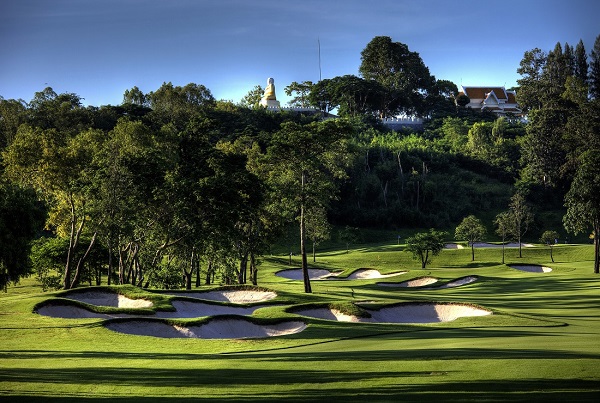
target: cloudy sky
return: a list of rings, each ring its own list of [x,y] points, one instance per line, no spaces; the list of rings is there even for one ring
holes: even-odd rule
[[[206,85],[216,98],[237,101],[256,85],[265,86],[268,77],[275,78],[278,100],[287,101],[282,89],[293,81],[319,81],[319,41],[321,54],[321,76],[325,78],[358,73],[361,52],[373,37],[383,35],[408,45],[411,50],[418,52],[435,78],[451,80],[458,85],[497,85],[514,86],[519,76],[516,71],[525,51],[538,47],[548,52],[559,42],[574,45],[582,38],[589,54],[599,30],[600,2],[593,0],[505,0],[496,2],[465,0],[461,1],[443,0],[240,0],[0,0],[0,97],[30,101],[35,93],[50,85],[57,93],[71,92],[83,97],[86,105],[121,104],[124,90],[137,86],[144,92],[156,90],[166,81],[180,86],[191,82]]]

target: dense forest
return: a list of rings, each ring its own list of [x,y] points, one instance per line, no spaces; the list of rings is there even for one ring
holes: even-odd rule
[[[358,228],[398,229],[403,228],[453,230],[466,217],[474,216],[492,233],[515,239],[525,236],[537,242],[542,233],[587,236],[592,232],[597,252],[600,216],[600,36],[589,54],[581,41],[574,47],[566,43],[548,51],[537,49],[526,51],[518,69],[517,99],[527,117],[494,115],[466,108],[455,84],[434,78],[417,52],[387,37],[376,37],[363,49],[359,74],[291,84],[285,88],[293,106],[314,106],[319,112],[276,112],[256,106],[263,89],[255,86],[240,103],[218,100],[201,83],[178,86],[168,83],[146,94],[136,87],[126,90],[121,105],[83,106],[82,97],[73,93],[57,93],[50,87],[36,93],[31,101],[0,98],[0,284],[4,287],[34,273],[47,288],[72,288],[82,284],[128,284],[166,288],[192,287],[215,282],[227,284],[257,283],[258,259],[293,227],[299,229],[301,254],[306,268],[306,243],[326,240],[336,226],[340,240],[356,240]],[[380,119],[396,115],[421,116],[426,122],[422,131],[392,131]]]

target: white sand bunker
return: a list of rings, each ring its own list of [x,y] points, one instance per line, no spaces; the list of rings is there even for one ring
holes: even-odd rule
[[[118,332],[133,335],[141,335],[168,338],[191,338],[214,339],[229,339],[262,338],[294,334],[302,331],[306,328],[306,324],[301,321],[286,321],[275,324],[261,325],[242,318],[216,318],[204,324],[187,326],[179,325],[173,325],[158,321],[147,320],[123,321],[107,323],[105,326],[109,329]]]
[[[462,317],[469,317],[491,315],[493,312],[483,309],[468,305],[445,303],[441,304],[431,303],[410,303],[384,307],[378,310],[374,310],[363,308],[372,316],[369,318],[363,318],[351,315],[344,315],[333,309],[326,307],[294,311],[294,313],[315,318],[333,320],[353,322],[388,323],[435,323],[452,321]]]
[[[381,274],[378,270],[372,269],[358,269],[349,275],[346,279],[350,280],[357,279],[375,279],[391,277],[401,275],[406,273],[406,271],[399,272],[387,274]]]
[[[226,315],[232,314],[245,315],[251,315],[254,311],[266,306],[262,305],[249,307],[213,304],[197,301],[191,301],[175,300],[171,302],[176,311],[172,312],[162,311],[156,313],[156,317],[165,318],[192,318],[205,316]]]
[[[502,248],[503,246],[502,244],[496,244],[488,243],[478,242],[473,244],[474,248]],[[459,244],[450,243],[445,245],[445,249],[464,249],[465,247]],[[510,248],[518,248],[520,243],[505,243],[503,247]],[[531,244],[522,243],[521,246],[524,247],[532,247],[535,245]]]
[[[153,306],[153,302],[142,299],[131,299],[123,295],[111,292],[103,291],[87,291],[85,292],[75,292],[64,295],[66,298],[86,303],[93,305],[123,308],[147,308]]]
[[[42,306],[36,309],[36,312],[41,315],[57,318],[72,319],[98,318],[105,319],[120,317],[130,317],[133,315],[127,314],[111,314],[94,312],[75,305],[63,303],[55,303]]]
[[[376,285],[387,287],[398,287],[402,288],[407,287],[420,287],[429,285],[438,282],[438,278],[425,276],[426,277],[421,277],[406,281],[398,283],[379,283]]]
[[[200,299],[221,302],[225,302],[243,304],[268,301],[277,297],[277,293],[270,291],[249,290],[219,290],[203,292],[182,292],[170,293],[170,295],[174,295]]]
[[[339,273],[333,273],[327,270],[321,269],[308,269],[308,272],[310,280],[321,280],[328,279],[332,277],[336,277]],[[303,280],[303,273],[302,269],[286,269],[276,272],[275,275],[277,276],[293,280]]]
[[[547,273],[552,271],[552,269],[548,267],[537,265],[509,265],[509,267],[522,271],[536,273]]]

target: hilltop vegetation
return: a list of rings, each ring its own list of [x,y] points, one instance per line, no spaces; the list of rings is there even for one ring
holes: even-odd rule
[[[192,288],[193,284],[257,282],[258,258],[293,225],[299,225],[303,263],[306,269],[306,239],[316,243],[328,237],[330,224],[346,229],[341,238],[352,239],[353,228],[434,228],[451,230],[467,216],[476,215],[493,235],[495,215],[508,208],[513,195],[519,193],[536,212],[528,232],[518,233],[537,241],[544,231],[555,231],[567,238],[561,222],[564,214],[567,228],[586,237],[593,230],[597,246],[600,229],[597,152],[600,147],[600,37],[596,42],[589,60],[581,42],[574,48],[566,44],[546,53],[538,49],[526,52],[519,68],[518,100],[529,115],[529,122],[472,111],[455,102],[457,86],[432,76],[418,54],[403,44],[378,36],[363,51],[359,77],[348,75],[315,83],[293,83],[285,91],[295,96],[294,102],[318,107],[324,114],[277,113],[251,107],[251,93],[242,104],[215,100],[209,89],[197,83],[178,87],[168,83],[146,94],[136,87],[125,91],[122,105],[83,106],[80,95],[43,89],[29,102],[0,99],[0,143],[2,163],[1,239],[14,239],[12,220],[30,223],[17,244],[4,248],[0,260],[2,287],[34,272],[46,287],[74,288],[80,284],[124,283],[165,288]],[[427,122],[422,132],[388,130],[377,118],[402,114],[422,116]],[[333,109],[340,115],[335,119],[322,118]],[[45,211],[45,228],[42,233],[40,210]],[[36,238],[31,254],[27,241]]]

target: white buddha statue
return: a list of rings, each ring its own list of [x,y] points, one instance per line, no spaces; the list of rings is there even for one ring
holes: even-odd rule
[[[260,105],[264,107],[273,107],[280,108],[280,102],[276,100],[275,87],[273,78],[268,78],[266,87],[263,94],[263,97],[261,98]]]

